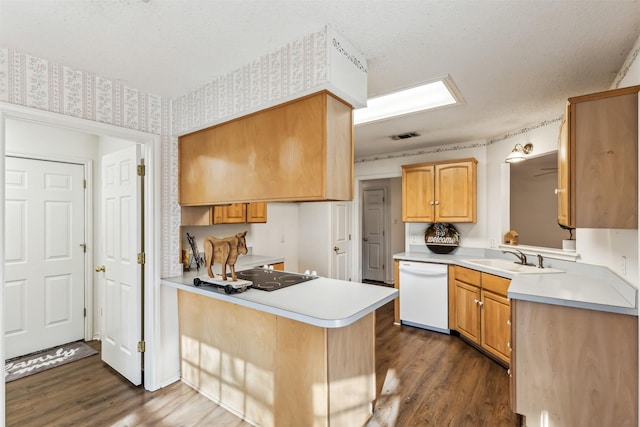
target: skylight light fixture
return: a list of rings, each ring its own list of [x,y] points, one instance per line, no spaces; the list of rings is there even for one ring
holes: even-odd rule
[[[457,104],[462,103],[462,99],[457,90],[450,76],[446,76],[419,86],[418,86],[394,92],[381,96],[368,99],[367,103],[367,107],[354,110],[354,124],[361,124],[390,118],[413,113],[430,109],[434,109]]]

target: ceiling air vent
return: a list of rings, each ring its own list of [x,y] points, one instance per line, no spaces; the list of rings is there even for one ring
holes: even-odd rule
[[[393,140],[402,140],[420,136],[420,134],[416,132],[410,132],[402,134],[394,135],[393,134],[390,138]]]

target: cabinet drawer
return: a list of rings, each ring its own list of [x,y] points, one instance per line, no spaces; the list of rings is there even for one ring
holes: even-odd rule
[[[481,272],[474,270],[469,269],[464,267],[456,266],[455,269],[455,278],[460,281],[478,286],[480,286],[481,282]]]
[[[508,288],[510,284],[510,279],[503,278],[501,277],[486,273],[482,273],[482,288],[506,297]]]

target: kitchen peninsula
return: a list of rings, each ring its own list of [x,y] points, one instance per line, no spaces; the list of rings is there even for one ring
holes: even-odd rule
[[[220,405],[258,426],[303,425],[329,425],[342,426],[363,425],[372,414],[372,401],[376,398],[375,361],[375,310],[398,296],[397,289],[337,280],[322,277],[272,292],[250,289],[242,293],[228,295],[212,288],[193,286],[193,279],[199,274],[190,272],[179,276],[162,279],[162,284],[177,288],[181,354],[181,373],[183,381]]]

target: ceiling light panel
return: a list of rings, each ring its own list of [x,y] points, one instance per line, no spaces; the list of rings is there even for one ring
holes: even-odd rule
[[[354,124],[361,124],[396,117],[421,111],[449,106],[462,103],[462,99],[459,94],[455,85],[449,76],[418,86],[394,92],[381,96],[368,99],[367,107],[354,110]]]

